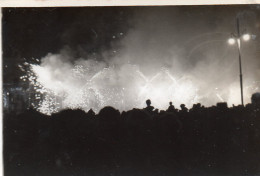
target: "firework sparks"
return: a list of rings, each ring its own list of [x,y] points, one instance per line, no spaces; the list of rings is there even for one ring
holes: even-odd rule
[[[34,97],[31,104],[34,108],[43,113],[49,115],[53,113],[67,108],[74,109],[81,109],[85,111],[92,109],[97,112],[105,106],[113,106],[121,111],[125,110],[129,110],[135,107],[140,108],[144,108],[146,99],[151,99],[154,106],[159,109],[166,109],[170,100],[176,106],[185,103],[187,107],[191,107],[195,103],[202,102],[202,100],[210,96],[215,95],[217,100],[226,101],[230,104],[234,102],[239,102],[237,94],[237,84],[230,85],[228,94],[224,94],[225,90],[218,89],[211,91],[211,95],[203,93],[191,77],[185,75],[178,79],[166,68],[162,68],[152,76],[147,76],[141,71],[137,65],[125,64],[118,67],[109,67],[104,64],[91,60],[75,63],[74,65],[64,62],[56,57],[51,56],[48,64],[44,63],[39,63],[39,60],[35,60],[35,64],[26,62],[22,65],[18,65],[25,74],[19,78],[29,83],[34,91]],[[245,94],[249,100],[253,90],[258,89],[258,84],[245,89]]]
[[[62,73],[60,70],[53,70],[49,65],[45,65],[25,62],[24,64],[19,66],[22,71],[24,71],[25,75],[21,76],[21,80],[27,81],[32,85],[35,92],[35,100],[38,100],[38,103],[33,103],[34,108],[43,113],[48,115],[66,108],[77,109],[81,109],[87,112],[91,107],[95,112],[99,111],[102,107],[110,105],[122,110],[128,110],[134,107],[142,108],[144,105],[144,100],[148,98],[152,99],[155,106],[162,109],[167,107],[168,101],[170,101],[174,98],[175,103],[184,103],[184,101],[192,103],[196,102],[196,91],[192,91],[194,87],[191,82],[189,84],[178,83],[174,77],[170,73],[167,69],[163,68],[150,79],[141,72],[137,66],[128,64],[124,66],[124,68],[117,69],[109,67],[101,69],[94,74],[90,74],[91,67],[80,65],[76,65]],[[121,72],[127,70],[127,74],[121,74]]]

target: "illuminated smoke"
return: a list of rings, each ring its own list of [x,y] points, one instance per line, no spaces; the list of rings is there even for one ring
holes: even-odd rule
[[[159,109],[166,109],[169,101],[173,101],[174,106],[178,106],[183,103],[190,107],[197,102],[206,103],[213,95],[219,102],[227,100],[229,104],[234,103],[240,103],[239,87],[235,83],[230,85],[228,89],[228,94],[223,96],[223,91],[217,89],[206,92],[200,92],[199,86],[195,83],[199,81],[186,75],[176,79],[167,68],[162,68],[151,76],[146,76],[137,65],[125,64],[117,68],[113,67],[105,67],[106,64],[92,60],[82,60],[73,65],[68,61],[64,61],[64,57],[59,54],[55,55],[49,54],[43,59],[41,64],[39,63],[30,64],[26,62],[20,68],[27,74],[20,78],[24,81],[29,81],[35,91],[35,100],[33,106],[39,111],[49,115],[60,110],[69,108],[74,109],[80,109],[87,111],[91,108],[97,112],[104,106],[113,106],[122,111],[134,108],[143,108],[146,99],[151,99],[153,106]],[[258,82],[245,88],[245,98],[248,102],[252,93],[258,90]]]
[[[144,75],[136,65],[126,64],[118,68],[108,67],[109,68],[104,67],[105,64],[91,60],[80,61],[81,65],[75,65],[73,66],[68,63],[63,61],[61,55],[48,55],[43,59],[41,64],[30,64],[26,63],[20,68],[26,71],[27,75],[20,77],[25,81],[30,81],[34,88],[36,95],[36,99],[42,99],[34,107],[41,112],[46,114],[50,114],[66,108],[77,109],[82,109],[87,111],[91,108],[97,112],[104,106],[113,106],[121,110],[128,110],[134,108],[144,108],[144,100],[149,98],[153,101],[153,105],[157,108],[163,109],[167,108],[168,102],[173,100],[176,105],[183,103],[185,103],[190,106],[197,101],[197,90],[190,79],[183,81],[183,79],[176,80],[166,68],[163,68],[150,78]]]
[[[234,22],[235,16],[223,17],[216,21],[216,14],[209,16],[196,13],[194,17],[177,10],[166,10],[159,8],[151,11],[149,9],[137,11],[130,28],[126,31],[115,34],[106,34],[106,36],[111,35],[110,49],[103,51],[103,43],[99,48],[95,48],[97,59],[93,58],[92,51],[84,50],[84,45],[78,47],[80,51],[73,51],[77,57],[70,55],[66,48],[58,54],[49,54],[36,63],[26,63],[20,67],[26,74],[20,78],[25,81],[29,81],[35,90],[36,97],[33,106],[40,111],[47,114],[69,108],[75,109],[79,108],[87,111],[91,108],[97,112],[106,105],[113,106],[121,111],[126,110],[145,107],[145,100],[149,98],[155,108],[166,109],[170,100],[177,107],[184,102],[188,108],[198,102],[206,106],[216,105],[217,102],[227,102],[229,106],[241,104],[240,93],[237,48],[226,44],[234,25],[229,23]],[[249,104],[252,93],[259,91],[260,83],[260,73],[259,68],[260,60],[256,57],[259,50],[258,45],[253,42],[247,42],[242,45],[242,58],[244,78],[244,102]],[[95,40],[99,40],[99,33],[94,31]],[[92,46],[87,41],[87,46]],[[66,34],[70,35],[69,29]],[[212,24],[215,20],[217,24]]]

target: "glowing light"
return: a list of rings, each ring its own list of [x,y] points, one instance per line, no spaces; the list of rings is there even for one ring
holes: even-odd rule
[[[203,94],[199,90],[198,83],[194,82],[195,78],[183,76],[178,79],[168,69],[164,68],[149,76],[143,73],[137,65],[126,64],[122,65],[118,68],[112,67],[108,67],[101,63],[88,60],[83,63],[75,63],[75,65],[64,64],[57,59],[48,63],[41,64],[37,63],[25,63],[19,66],[24,73],[19,79],[29,82],[35,97],[31,97],[31,104],[34,108],[43,113],[49,115],[53,113],[67,108],[76,109],[81,109],[87,112],[91,107],[96,113],[105,106],[112,106],[122,111],[134,108],[141,108],[145,107],[145,99],[151,99],[153,107],[160,109],[166,109],[170,100],[177,108],[181,104],[186,104],[187,107],[191,107],[195,103],[201,102],[201,98],[208,98],[208,95]],[[241,101],[237,95],[238,89],[237,83],[229,88],[231,92],[227,95],[223,94],[224,90],[216,89],[212,89],[219,92],[213,94],[220,100],[230,103]],[[250,95],[247,99],[250,99],[251,92],[257,89],[255,89],[248,93],[245,90],[245,95]],[[52,65],[54,61],[56,65]]]
[[[236,42],[234,38],[230,38],[229,40],[228,38],[228,42],[231,46],[232,45]]]
[[[242,36],[244,41],[246,41],[250,40],[251,36],[249,34],[245,34]]]
[[[48,115],[66,108],[76,109],[78,108],[87,111],[91,108],[97,112],[105,106],[109,105],[119,109],[120,110],[128,110],[135,107],[140,108],[144,107],[144,101],[149,98],[152,100],[153,104],[156,108],[165,109],[168,107],[168,102],[173,101],[177,105],[185,102],[187,106],[191,106],[195,99],[196,93],[192,82],[178,82],[174,77],[167,69],[163,68],[152,77],[148,77],[142,73],[136,65],[127,64],[118,69],[111,67],[100,69],[93,74],[89,71],[93,69],[93,65],[76,65],[69,69],[62,71],[63,67],[53,68],[49,65],[38,65],[26,63],[20,68],[25,70],[26,75],[20,77],[23,80],[29,81],[35,91],[35,98],[36,102],[33,102],[34,107],[39,111]],[[137,94],[137,98],[133,96]]]

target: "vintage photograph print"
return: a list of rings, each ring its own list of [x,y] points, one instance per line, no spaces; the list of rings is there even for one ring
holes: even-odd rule
[[[77,7],[2,8],[3,84],[4,176],[10,176],[222,176],[240,175],[253,176],[260,175],[260,5],[155,6]]]

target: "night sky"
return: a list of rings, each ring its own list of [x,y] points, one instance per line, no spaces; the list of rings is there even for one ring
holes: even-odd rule
[[[40,58],[44,56],[48,53],[57,53],[65,46],[69,47],[73,50],[75,50],[75,55],[77,55],[77,47],[82,46],[86,52],[98,52],[102,49],[110,48],[111,35],[119,32],[120,31],[126,31],[129,26],[127,20],[132,14],[135,8],[113,7],[106,8],[100,7],[90,7],[86,8],[3,8],[3,54],[4,66],[8,66],[4,72],[4,82],[17,82],[19,75],[14,72],[18,70],[17,64],[24,62],[23,57],[28,61],[32,58]]]

